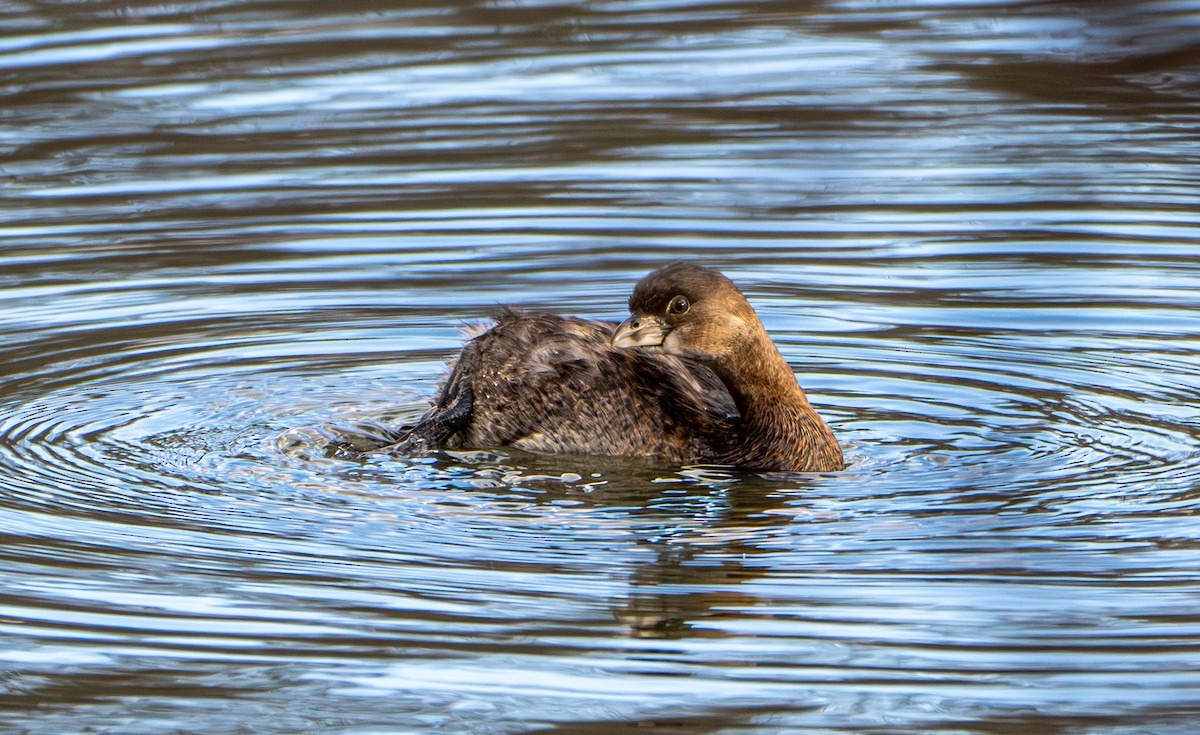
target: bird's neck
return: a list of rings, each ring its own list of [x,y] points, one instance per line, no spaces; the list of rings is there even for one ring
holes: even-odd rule
[[[739,412],[739,464],[767,469],[827,471],[841,469],[843,465],[841,450],[832,432],[812,407],[789,366],[764,329],[742,349],[715,369],[731,393]]]

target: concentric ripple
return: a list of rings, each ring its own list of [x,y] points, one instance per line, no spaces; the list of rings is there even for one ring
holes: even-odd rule
[[[1198,474],[1196,360],[1182,344],[1110,317],[1103,329],[1075,330],[1080,314],[1041,306],[1001,285],[1015,275],[1001,267],[948,293],[960,260],[952,253],[928,254],[903,294],[880,284],[828,299],[820,273],[742,267],[731,254],[726,269],[745,286],[809,393],[846,444],[849,470],[829,476],[754,475],[713,468],[643,468],[616,460],[540,457],[504,450],[450,453],[417,461],[379,455],[353,460],[326,451],[331,440],[362,440],[421,413],[460,340],[461,321],[388,304],[419,302],[422,287],[400,279],[377,291],[307,294],[277,292],[267,280],[191,303],[194,283],[110,286],[116,310],[145,303],[144,326],[95,310],[7,338],[23,369],[5,389],[0,466],[8,483],[2,513],[9,534],[4,619],[19,622],[18,647],[5,655],[31,693],[44,696],[64,665],[105,677],[116,671],[154,688],[162,659],[198,678],[185,696],[212,696],[206,677],[242,696],[282,678],[290,697],[312,691],[353,702],[400,696],[422,712],[449,707],[469,729],[484,710],[513,723],[534,718],[660,717],[678,708],[742,718],[762,709],[801,729],[822,720],[811,713],[842,706],[897,707],[917,729],[932,721],[882,693],[891,687],[929,698],[952,689],[961,712],[1047,706],[1069,713],[1093,691],[1110,692],[1109,715],[1176,707],[1198,681],[1187,662],[1200,652],[1200,625],[1178,574],[1200,546],[1190,515]],[[636,272],[616,271],[574,285],[552,306],[562,310],[627,289]],[[813,255],[842,273],[881,254],[831,250]],[[931,311],[922,288],[935,283],[943,308]],[[77,710],[105,718],[105,707],[78,701]],[[435,280],[442,299],[453,300],[449,276]],[[797,691],[809,691],[816,708],[794,706]],[[525,264],[495,277],[520,283]],[[586,315],[614,318],[618,302]],[[418,716],[399,704],[387,711],[399,718]],[[319,304],[360,304],[341,314]],[[1132,677],[1140,686],[1113,696]]]
[[[76,732],[449,733],[1030,733],[1191,735],[1200,716],[1200,532],[1194,518],[1200,484],[1200,170],[1194,4],[758,2],[287,4],[242,1],[192,4],[18,3],[0,7],[0,180],[0,730],[42,735]],[[827,475],[760,475],[716,467],[648,467],[615,459],[536,456],[496,447],[417,458],[336,453],[333,442],[364,445],[424,410],[468,326],[506,302],[595,318],[620,318],[633,281],[653,267],[678,257],[707,260],[741,283],[811,398],[844,443],[850,467]]]
[[[1112,704],[1110,713],[1168,706],[1196,677],[1170,664],[1200,652],[1200,621],[1173,587],[1199,539],[1187,513],[1200,469],[1195,416],[1179,407],[1197,403],[1195,358],[1155,335],[1137,336],[1118,321],[1107,331],[1073,332],[1044,312],[1033,330],[1022,320],[984,327],[970,323],[1011,306],[948,307],[931,320],[927,307],[899,302],[882,322],[849,294],[842,303],[814,300],[822,287],[765,278],[731,260],[727,269],[745,285],[813,399],[846,443],[850,469],[828,476],[753,475],[714,468],[643,468],[616,460],[540,457],[507,450],[450,453],[426,459],[327,456],[327,444],[408,422],[423,410],[461,337],[437,316],[361,308],[349,319],[301,307],[307,296],[258,295],[253,287],[205,303],[222,317],[175,319],[139,329],[93,329],[84,341],[71,324],[11,338],[19,354],[33,338],[65,346],[23,363],[39,384],[15,379],[6,395],[0,461],[9,486],[2,512],[11,535],[5,615],[24,629],[12,666],[50,673],[63,662],[95,672],[136,670],[153,686],[147,657],[173,660],[198,676],[221,661],[240,670],[252,689],[283,675],[291,692],[318,691],[352,700],[402,694],[430,706],[556,719],[565,707],[587,719],[613,706],[629,717],[662,717],[661,700],[696,711],[770,710],[797,728],[815,720],[790,704],[801,689],[832,709],[848,686],[861,706],[892,706],[879,687],[936,693],[915,682],[928,677],[973,709],[1074,706],[1088,691],[1109,691],[1131,676],[1145,682]],[[130,282],[117,301],[152,302],[172,295]],[[615,273],[576,288],[616,293],[634,274]],[[1146,646],[1172,646],[1173,655],[1145,664]],[[952,269],[954,258],[929,256],[927,270]],[[540,684],[519,684],[519,671],[539,671]],[[1011,695],[1032,681],[1040,694]]]

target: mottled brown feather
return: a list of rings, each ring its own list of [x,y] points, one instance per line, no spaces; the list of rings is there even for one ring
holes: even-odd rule
[[[710,369],[669,355],[651,355],[613,348],[610,343],[613,324],[540,313],[524,313],[506,308],[496,317],[496,327],[468,342],[448,381],[467,380],[474,399],[470,420],[446,443],[449,448],[507,446],[538,452],[647,457],[674,463],[700,462],[729,433],[734,403]],[[470,376],[459,375],[462,365],[471,365]]]
[[[685,263],[672,263],[639,281],[630,300],[631,313],[668,317],[674,335],[654,350],[616,348],[611,345],[614,324],[503,308],[494,327],[467,342],[430,412],[393,450],[406,453],[430,447],[463,448],[510,446],[536,452],[639,457],[673,464],[718,463],[763,470],[828,471],[843,468],[841,449],[827,426],[814,411],[747,301],[732,283],[716,271]],[[667,304],[677,295],[685,295],[693,306],[686,314],[666,315]]]

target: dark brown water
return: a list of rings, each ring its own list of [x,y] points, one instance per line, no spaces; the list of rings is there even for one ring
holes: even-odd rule
[[[0,3],[0,731],[18,733],[717,733],[1194,734],[1200,719],[1200,4],[1195,2],[406,2]],[[429,461],[325,459],[324,441],[419,415],[460,342],[458,328],[507,301],[592,317],[619,318],[634,280],[675,257],[700,257],[741,282],[811,396],[845,444],[852,468],[835,476],[766,478],[702,468],[641,468],[612,461],[469,453]]]

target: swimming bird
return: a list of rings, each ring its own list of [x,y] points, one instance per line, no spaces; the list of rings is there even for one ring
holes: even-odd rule
[[[762,471],[835,471],[844,468],[842,451],[830,428],[816,413],[752,307],[734,283],[714,269],[682,261],[663,266],[638,281],[629,300],[630,317],[620,324],[502,308],[491,329],[467,341],[431,408],[389,451],[410,454],[440,448],[512,447],[538,453],[623,456],[667,464],[715,463]]]

